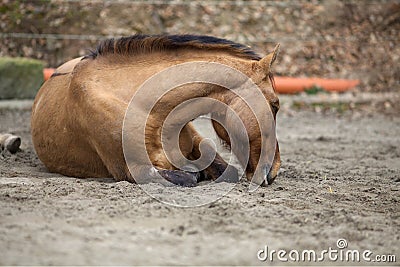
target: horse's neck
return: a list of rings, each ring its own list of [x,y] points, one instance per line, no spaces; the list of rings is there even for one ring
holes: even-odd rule
[[[205,83],[196,83],[186,84],[175,88],[162,97],[157,105],[155,105],[152,111],[155,117],[154,126],[158,127],[170,112],[176,107],[186,102],[190,111],[190,115],[184,112],[178,115],[174,116],[174,124],[181,124],[184,120],[188,121],[189,116],[199,116],[207,113],[218,112],[224,115],[224,106],[228,105],[236,96],[231,90],[203,81]],[[129,58],[125,59],[125,64],[130,65],[140,77],[147,77],[149,78],[158,73],[180,64],[187,63],[203,62],[218,63],[240,71],[246,74],[251,68],[253,61],[235,57],[225,53],[207,52],[195,53],[191,50],[177,55],[165,53],[157,53],[135,57],[134,63]],[[140,102],[145,106],[154,106],[151,101],[154,97],[155,91],[151,94],[143,94],[143,101]],[[206,102],[189,101],[197,98],[214,99],[223,105],[214,105],[216,103]],[[208,74],[214,77],[221,76],[222,80],[227,79],[222,76],[227,74],[223,72],[219,74],[217,70]],[[150,64],[146,64],[155,58],[157,58],[157,62]],[[174,80],[173,74],[171,79]],[[157,82],[154,86],[157,87]],[[181,109],[184,110],[183,105]]]
[[[210,63],[217,63],[237,70],[247,75],[251,75],[251,65],[254,61],[240,58],[224,53],[213,51],[200,52],[187,50],[180,53],[179,56],[169,53],[164,52],[164,53],[159,52],[152,54],[139,56],[133,64],[138,70],[141,75],[149,78],[181,64],[190,63],[194,64],[189,71],[191,76],[193,76],[194,81],[185,81],[188,82],[194,82],[199,81],[196,71],[196,68],[203,69],[208,68],[208,65],[199,66],[195,64]],[[222,102],[230,101],[232,97],[230,94],[225,94],[225,90],[221,90],[221,88],[217,86],[213,86],[211,80],[215,80],[214,77],[221,77],[221,80],[225,80],[226,73],[223,69],[219,70],[218,66],[212,68],[216,71],[210,71],[208,75],[212,76],[208,82],[205,78],[203,86],[201,84],[190,86],[183,86],[173,89],[179,91],[179,93],[175,94],[177,97],[169,99],[169,103],[172,106],[179,104],[183,101],[188,99],[200,97],[210,97],[218,100]],[[173,75],[169,76],[170,79],[174,80],[174,76],[185,76],[185,73],[181,73],[177,74],[172,71]],[[157,62],[149,63],[156,58],[157,58]]]

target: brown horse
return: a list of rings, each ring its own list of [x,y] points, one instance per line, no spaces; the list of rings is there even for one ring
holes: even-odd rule
[[[261,158],[262,136],[271,136],[272,128],[262,133],[251,110],[235,93],[220,86],[199,83],[182,85],[164,95],[153,108],[146,122],[145,143],[148,156],[153,166],[146,165],[142,155],[134,155],[135,169],[128,168],[124,154],[122,143],[122,128],[125,114],[130,101],[140,86],[148,79],[157,73],[177,64],[192,62],[214,62],[224,64],[245,74],[260,88],[263,96],[260,107],[261,113],[273,111],[273,122],[279,107],[279,101],[274,90],[271,66],[276,57],[278,49],[262,58],[245,46],[226,40],[208,36],[180,35],[134,35],[134,36],[102,41],[94,52],[87,56],[72,60],[59,67],[49,80],[41,87],[33,105],[31,125],[33,142],[38,155],[49,171],[77,177],[113,177],[117,180],[135,181],[134,177],[146,177],[149,181],[155,176],[160,176],[173,183],[185,186],[193,186],[201,177],[215,180],[227,169],[230,176],[235,179],[237,175],[237,170],[230,166],[217,154],[210,165],[200,175],[196,171],[178,170],[166,157],[160,138],[160,130],[167,115],[182,102],[199,97],[207,97],[222,102],[239,114],[244,124],[250,146],[249,159],[245,168],[248,179],[261,166],[264,173],[259,173],[256,182],[260,184],[272,183],[276,176],[280,165],[280,157],[278,145],[266,147],[274,153],[273,162],[267,163]],[[179,135],[179,146],[182,154],[189,159],[199,159],[201,152],[199,146],[203,139],[196,131],[189,121],[184,126]],[[213,121],[213,126],[218,136],[230,146],[230,140],[227,130],[217,121]],[[211,115],[229,124],[229,118],[222,110]],[[135,116],[143,116],[142,107],[139,105],[134,107]],[[134,129],[129,134],[134,142],[136,134]],[[149,99],[152,93],[148,92]]]

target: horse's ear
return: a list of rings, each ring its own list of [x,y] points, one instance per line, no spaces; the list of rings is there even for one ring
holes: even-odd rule
[[[269,54],[262,58],[259,62],[262,67],[266,73],[270,72],[272,65],[276,59],[279,53],[280,48],[280,44],[278,43],[275,47],[272,53]]]

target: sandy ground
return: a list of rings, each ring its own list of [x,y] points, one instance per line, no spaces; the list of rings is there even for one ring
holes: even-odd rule
[[[371,250],[374,254],[395,254],[399,265],[400,257],[400,116],[320,114],[306,111],[286,113],[282,111],[278,118],[278,135],[281,148],[282,168],[277,181],[271,186],[259,189],[252,194],[247,191],[248,183],[242,181],[227,195],[215,202],[197,208],[177,208],[158,202],[147,195],[138,185],[125,182],[115,182],[111,179],[79,179],[48,173],[35,155],[29,133],[29,111],[8,111],[0,108],[0,132],[11,132],[21,135],[23,139],[22,150],[14,155],[4,152],[0,153],[0,265],[55,265],[198,264],[244,264],[279,265],[286,264],[277,260],[262,262],[257,259],[257,252],[262,248],[293,250],[315,249],[318,253],[327,248],[337,249],[336,243],[339,238],[345,238],[348,244],[347,249]],[[356,264],[352,262],[330,261],[326,260],[316,264]],[[219,184],[215,191],[230,184]],[[176,188],[170,188],[172,195]],[[291,264],[310,264],[309,262]]]

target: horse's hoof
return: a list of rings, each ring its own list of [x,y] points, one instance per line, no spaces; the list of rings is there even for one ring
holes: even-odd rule
[[[199,171],[197,167],[193,165],[186,165],[182,167],[181,171],[183,171],[193,173],[198,173]]]
[[[16,153],[18,151],[21,144],[21,138],[17,136],[10,136],[5,142],[5,148],[11,153]]]
[[[221,176],[220,176],[214,181],[217,182],[222,182],[235,183],[239,182],[239,178],[238,171],[234,166],[230,165],[228,165],[228,166]]]
[[[199,176],[199,173],[194,173],[177,170],[161,170],[160,169],[159,174],[168,181],[176,185],[177,185],[185,187],[193,187],[197,185],[197,180]]]

